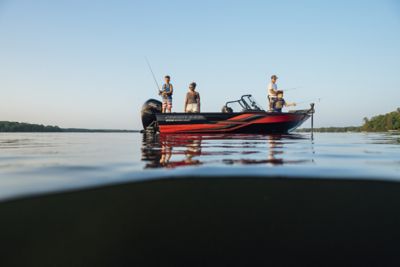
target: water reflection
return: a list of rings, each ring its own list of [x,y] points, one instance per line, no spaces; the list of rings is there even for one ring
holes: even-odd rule
[[[299,163],[312,162],[312,159],[297,159],[285,154],[285,146],[298,145],[300,140],[302,142],[306,141],[312,149],[312,144],[308,136],[292,134],[288,135],[254,135],[232,134],[215,135],[195,134],[162,135],[154,134],[143,134],[142,151],[142,161],[146,162],[145,168],[174,168],[184,166],[221,163],[226,165],[239,164],[265,164],[272,165],[295,164]]]

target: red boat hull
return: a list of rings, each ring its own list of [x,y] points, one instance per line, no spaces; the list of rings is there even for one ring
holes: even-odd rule
[[[156,114],[157,123],[159,132],[164,134],[175,133],[287,133],[297,128],[311,116],[311,112],[307,110],[305,111],[301,111],[285,113],[254,112],[234,113],[204,113],[190,114],[186,113]]]

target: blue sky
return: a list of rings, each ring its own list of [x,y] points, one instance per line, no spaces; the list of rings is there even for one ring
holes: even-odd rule
[[[360,125],[363,117],[391,111],[400,106],[400,1],[165,1],[46,1],[0,0],[0,119],[57,125],[63,127],[140,129],[140,107],[145,100],[157,96],[155,86],[144,59],[148,57],[161,84],[163,74],[170,74],[175,88],[174,111],[182,111],[184,98],[189,82],[196,81],[201,94],[203,111],[219,111],[225,101],[237,98],[243,93],[252,93],[261,105],[266,106],[266,87],[270,76],[277,73],[279,88],[302,87],[286,93],[287,101],[307,102],[321,98],[317,105],[316,126]]]

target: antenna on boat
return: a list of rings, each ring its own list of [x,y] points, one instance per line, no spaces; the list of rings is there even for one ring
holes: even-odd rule
[[[314,110],[315,103],[311,103],[310,105],[311,107],[311,140],[315,139],[314,138],[314,118],[315,108]]]
[[[155,83],[157,87],[159,93],[161,91],[160,87],[155,76],[149,61],[148,60],[146,56],[145,59],[147,63],[149,69],[151,73]]]

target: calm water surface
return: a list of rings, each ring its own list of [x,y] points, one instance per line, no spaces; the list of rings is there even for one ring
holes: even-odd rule
[[[188,135],[148,136],[136,133],[3,133],[0,136],[0,199],[4,199],[45,192],[66,190],[115,183],[167,177],[178,177],[195,174],[200,176],[215,175],[238,175],[295,177],[374,179],[386,179],[400,181],[400,134],[328,133],[316,133],[312,141],[309,134],[275,135]]]

